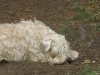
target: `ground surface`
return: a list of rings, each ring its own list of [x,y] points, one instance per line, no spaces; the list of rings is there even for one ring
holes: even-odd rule
[[[99,20],[95,22],[85,21],[79,19],[73,20],[71,19],[73,15],[75,12],[74,10],[69,8],[69,7],[74,5],[75,2],[79,2],[80,3],[84,6],[90,6],[91,9],[93,6],[93,13],[94,11],[99,14],[100,14],[100,1],[98,0],[94,0],[95,1],[98,1],[88,4],[87,2],[88,0],[76,0],[77,1],[71,0],[49,0],[0,0],[0,23],[5,23],[9,22],[10,23],[14,22],[18,22],[21,20],[33,19],[35,17],[40,20],[47,24],[50,27],[57,32],[60,33],[63,28],[61,30],[61,27],[63,27],[65,23],[66,22],[73,31],[76,37],[75,39],[71,39],[73,38],[67,32],[63,35],[65,35],[67,40],[70,41],[71,45],[72,48],[76,50],[80,53],[80,56],[78,60],[74,61],[70,64],[58,65],[52,65],[48,63],[34,63],[26,61],[22,62],[15,62],[5,63],[7,64],[0,63],[0,75],[84,75],[86,74],[82,74],[82,72],[81,68],[85,66],[87,63],[94,67],[94,65],[98,66],[98,69],[95,68],[96,74],[99,75],[100,75],[100,31],[98,31],[94,30],[94,26],[97,24],[100,24],[100,20],[98,19]],[[95,8],[97,8],[97,4],[99,4],[98,6],[99,10]],[[88,1],[94,1],[91,0]],[[84,10],[83,8],[82,10]]]

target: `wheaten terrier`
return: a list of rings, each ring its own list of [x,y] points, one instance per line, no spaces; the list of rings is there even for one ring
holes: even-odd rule
[[[43,23],[37,20],[31,21],[33,20],[30,20],[26,21],[22,21],[18,23],[14,24],[15,23],[7,24],[9,23],[1,24],[0,25],[0,61],[4,60],[4,59],[8,61],[19,61],[28,60],[34,62],[48,62],[52,64],[61,64],[65,62],[69,59],[73,60],[77,59],[79,54],[78,52],[71,49],[69,45],[69,42],[65,40],[65,37],[59,34],[58,34],[52,30],[47,26]]]

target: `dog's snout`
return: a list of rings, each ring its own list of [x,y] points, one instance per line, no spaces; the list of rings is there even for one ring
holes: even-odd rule
[[[67,59],[67,61],[69,64],[73,62],[72,61],[69,57],[69,59]]]

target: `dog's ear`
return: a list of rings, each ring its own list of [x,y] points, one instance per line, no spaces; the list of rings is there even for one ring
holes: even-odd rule
[[[50,39],[45,39],[47,40],[43,40],[43,44],[46,50],[46,51],[50,51],[49,50],[51,46],[52,40]]]

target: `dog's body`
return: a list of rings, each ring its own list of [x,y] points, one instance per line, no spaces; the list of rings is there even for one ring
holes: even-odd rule
[[[75,51],[71,50],[70,45],[69,47],[69,42],[65,40],[65,37],[59,34],[58,34],[52,30],[43,23],[37,20],[34,21],[36,22],[32,22],[31,20],[27,21],[22,21],[19,23],[13,24],[15,23],[8,24],[4,23],[6,24],[0,24],[0,61],[2,61],[4,59],[10,61],[18,61],[27,60],[35,62],[49,62],[53,64],[61,64],[65,62],[66,60],[70,58],[72,60],[74,60],[78,58],[78,55],[79,53]]]

